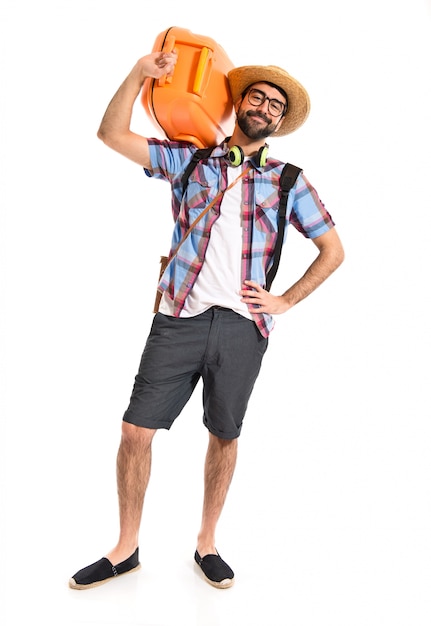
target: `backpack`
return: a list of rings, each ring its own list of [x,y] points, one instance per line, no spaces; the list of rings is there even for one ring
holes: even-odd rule
[[[289,192],[295,183],[299,174],[303,169],[286,162],[281,173],[279,182],[280,186],[280,201],[278,211],[278,227],[277,238],[274,251],[273,263],[269,271],[266,276],[266,282],[265,289],[269,291],[278,270],[283,242],[286,222],[286,209]],[[209,157],[214,148],[210,147],[196,150],[191,160],[186,168],[182,177],[182,193],[184,194],[189,177],[191,173],[199,161]]]

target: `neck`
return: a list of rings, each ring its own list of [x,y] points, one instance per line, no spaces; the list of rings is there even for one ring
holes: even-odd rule
[[[241,147],[243,151],[245,156],[254,156],[258,152],[261,147],[265,146],[265,139],[253,140],[249,139],[237,126],[234,130],[232,135],[228,142],[228,147],[230,148],[236,145]]]

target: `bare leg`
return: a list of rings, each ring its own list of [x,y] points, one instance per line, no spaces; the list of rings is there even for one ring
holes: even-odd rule
[[[197,550],[201,557],[211,554],[217,554],[215,543],[215,534],[216,526],[222,511],[235,468],[237,456],[238,440],[224,440],[210,434],[205,464],[204,483],[204,496],[202,522],[198,537]]]
[[[138,427],[123,421],[122,426],[122,436],[117,458],[117,483],[119,503],[120,525],[120,534],[117,546],[106,557],[115,565],[129,558],[134,552],[138,546],[140,526],[144,499],[150,476],[151,466],[151,444],[156,430]]]

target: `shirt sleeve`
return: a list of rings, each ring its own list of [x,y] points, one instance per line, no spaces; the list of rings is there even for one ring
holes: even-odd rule
[[[162,140],[151,138],[148,141],[150,154],[151,166],[151,170],[144,169],[148,176],[168,181],[172,183],[175,177],[182,169],[186,160],[190,159],[196,147],[191,144],[184,142],[175,142],[167,140]]]
[[[331,216],[320,199],[315,189],[304,175],[300,174],[296,185],[292,208],[289,220],[292,225],[302,234],[306,237],[313,239],[323,234],[332,228],[335,224]]]

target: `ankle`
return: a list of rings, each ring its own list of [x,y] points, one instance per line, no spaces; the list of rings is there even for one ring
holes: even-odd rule
[[[106,555],[106,558],[110,561],[113,566],[117,565],[128,559],[137,549],[138,545],[134,543],[125,543],[123,544],[119,544]]]
[[[199,534],[197,541],[197,551],[202,558],[209,554],[218,554],[215,545],[215,541],[214,537],[206,537]]]

